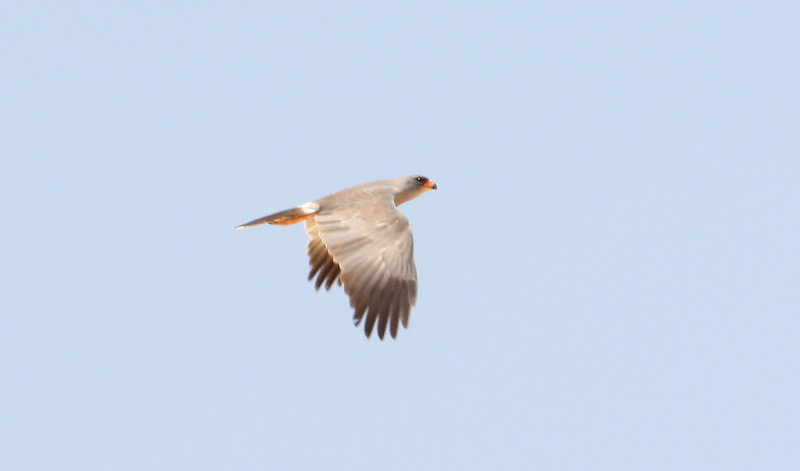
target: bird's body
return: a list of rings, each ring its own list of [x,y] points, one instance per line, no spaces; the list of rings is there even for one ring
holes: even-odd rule
[[[396,337],[399,323],[407,328],[410,309],[416,301],[417,289],[417,276],[413,256],[413,239],[409,222],[398,210],[397,206],[437,186],[431,180],[421,176],[409,176],[361,184],[313,201],[240,225],[237,229],[264,223],[286,225],[304,221],[309,238],[308,251],[310,265],[309,282],[316,277],[315,285],[318,290],[323,284],[327,290],[336,282],[343,284],[351,305],[355,309],[354,320],[357,326],[365,318],[365,332],[368,338],[377,322],[378,334],[382,340],[388,325],[392,337]]]

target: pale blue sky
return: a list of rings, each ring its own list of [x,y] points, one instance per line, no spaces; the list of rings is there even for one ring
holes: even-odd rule
[[[2,236],[0,289],[0,470],[414,470],[514,469],[571,470],[796,470],[800,465],[800,247],[800,8],[797,2],[667,2],[146,2],[7,2],[0,8]],[[358,183],[411,173],[429,175],[440,187],[401,207],[414,228],[420,289],[409,327],[391,341],[365,340],[341,291],[316,293],[307,281],[306,236],[301,227],[259,227],[239,232],[233,226]]]

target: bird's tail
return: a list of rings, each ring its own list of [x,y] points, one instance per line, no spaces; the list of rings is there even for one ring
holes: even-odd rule
[[[299,206],[275,213],[246,223],[235,227],[235,229],[242,229],[246,227],[267,223],[281,225],[291,225],[302,221],[319,211],[320,207],[316,202],[310,202]]]

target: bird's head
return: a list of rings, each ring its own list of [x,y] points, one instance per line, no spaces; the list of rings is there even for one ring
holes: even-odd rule
[[[410,175],[412,176],[401,177],[395,180],[397,190],[395,193],[395,204],[399,205],[414,198],[431,189],[437,189],[437,185],[433,181],[426,177],[419,175]]]

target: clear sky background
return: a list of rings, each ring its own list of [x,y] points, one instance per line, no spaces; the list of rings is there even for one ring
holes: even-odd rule
[[[0,11],[1,189],[0,365],[0,469],[7,470],[472,470],[707,470],[800,469],[800,27],[800,3],[791,2],[36,2],[5,2]],[[232,226],[367,181],[413,173],[430,176],[440,188],[402,206],[414,229],[420,287],[409,327],[394,340],[365,339],[341,290],[317,293],[307,281],[306,236],[301,226],[263,226],[235,232]]]

